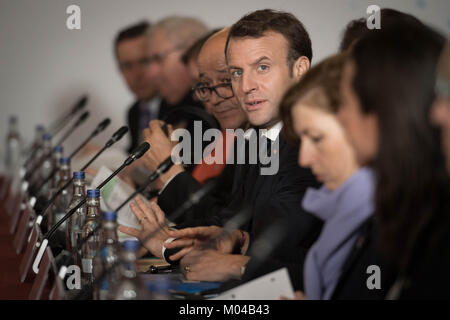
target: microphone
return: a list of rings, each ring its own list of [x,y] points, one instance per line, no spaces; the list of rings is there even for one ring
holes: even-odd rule
[[[89,141],[101,132],[110,124],[111,120],[107,117],[106,119],[102,121],[92,133],[87,138],[83,143],[70,154],[68,158],[70,159],[78,153]],[[41,183],[37,189],[36,188],[36,186],[31,186],[30,190],[41,190],[41,189],[46,183],[52,179],[58,170],[59,169],[55,167],[47,178]]]
[[[70,111],[58,119],[57,119],[48,127],[48,131],[52,136],[57,134],[67,123],[70,119],[72,117],[77,113],[83,109],[86,105],[88,101],[88,97],[87,95],[83,95],[76,103],[71,109]]]
[[[168,221],[177,219],[188,210],[198,203],[201,199],[215,188],[217,183],[217,179],[211,179],[205,183],[203,187],[196,191],[190,194],[187,200],[170,215],[169,220],[167,219],[141,241],[141,248],[143,243],[145,243],[164,228],[168,226]],[[82,290],[78,295],[74,297],[74,300],[79,300],[85,296],[87,292],[91,291],[91,287],[92,288],[100,283],[104,277],[117,267],[121,260],[117,260],[113,265],[108,268],[102,270],[101,274],[96,278],[92,284],[90,284],[84,288]],[[92,233],[94,233],[98,230],[93,230]],[[98,229],[101,227],[97,227]]]
[[[113,212],[118,212],[132,199],[138,194],[144,190],[147,186],[158,178],[162,174],[168,171],[173,165],[171,157],[169,157],[161,163],[158,167],[156,171],[149,176],[147,181],[144,186],[138,189],[132,194],[121,204]],[[90,232],[86,237],[82,239],[76,248],[72,250],[72,254],[65,260],[60,269],[59,275],[61,279],[64,279],[67,268],[66,266],[70,261],[76,252],[78,252],[87,241],[96,233],[101,229],[101,225],[98,225],[95,229]]]
[[[77,127],[86,121],[90,114],[89,111],[85,111],[72,126],[58,142],[56,145],[62,145],[62,144],[73,132]]]
[[[69,158],[71,158],[77,154],[89,141],[107,128],[111,122],[112,121],[108,118],[106,118],[100,123],[98,125],[95,130],[91,133],[91,135],[87,137],[85,141],[76,149],[69,155]]]
[[[107,148],[111,147],[114,143],[120,140],[128,131],[128,126],[123,126],[118,129],[106,143],[104,147],[82,167],[79,171],[83,171],[104,152]],[[73,182],[73,176],[69,181],[54,194],[51,199],[47,201],[39,216],[36,219],[36,224],[40,224],[44,216],[46,211],[50,206],[62,192],[65,189]],[[34,204],[33,209],[37,208]]]
[[[116,208],[115,212],[117,212],[121,210],[126,204],[138,194],[142,192],[153,182],[157,179],[158,179],[160,175],[167,172],[173,165],[174,164],[170,156],[165,160],[157,167],[156,171],[151,174],[148,178],[144,185],[139,188],[134,192],[120,205]]]
[[[87,201],[87,197],[82,200],[63,217],[44,235],[42,243],[38,242],[37,241],[36,246],[40,248],[33,264],[33,271],[37,274],[39,270],[38,267],[48,243],[48,239],[50,239],[54,233],[59,227],[62,224],[69,218],[72,216],[75,211],[83,205]],[[138,159],[146,152],[147,152],[150,146],[146,141],[136,148],[128,158],[124,162],[121,166],[117,169],[106,179],[99,185],[94,189],[101,189],[113,178],[122,170],[133,162]]]
[[[67,131],[65,135],[60,139],[56,145],[62,145],[63,142],[73,133],[76,128],[86,120],[89,116],[89,111],[87,111],[83,113],[72,127],[71,129]],[[30,170],[26,172],[24,179],[28,181],[30,177],[33,172],[41,167],[41,166],[46,159],[51,156],[51,151],[50,153],[44,154],[41,160],[42,161],[38,163]]]

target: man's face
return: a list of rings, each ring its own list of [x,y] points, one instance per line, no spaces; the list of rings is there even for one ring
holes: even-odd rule
[[[155,84],[149,72],[149,58],[147,52],[148,41],[146,35],[134,38],[124,40],[118,43],[117,50],[116,50],[119,68],[131,92],[133,92],[139,100],[148,100],[154,96],[156,89]]]
[[[246,113],[251,124],[255,126],[259,126],[268,128],[278,121],[278,115],[279,105],[284,94],[289,87],[294,84],[295,79],[291,76],[287,61],[288,49],[288,43],[284,36],[279,33],[273,32],[268,32],[259,38],[249,38],[251,37],[231,39],[229,43],[227,55],[232,84],[234,92],[241,106]]]
[[[148,52],[151,59],[150,71],[152,76],[155,78],[159,94],[170,104],[175,104],[182,100],[182,99],[189,90],[192,81],[186,67],[182,62],[181,59],[182,48],[176,47],[169,39],[163,30],[155,30],[150,37],[150,46]]]
[[[212,87],[230,82],[230,77],[225,60],[224,50],[226,39],[226,33],[221,34],[212,38],[205,43],[198,57],[199,82],[199,86]],[[213,90],[209,99],[203,102],[206,109],[210,111],[220,124],[222,129],[235,129],[241,127],[246,121],[246,115],[240,107],[239,103],[235,96],[228,98],[223,98],[228,96],[221,97]],[[218,89],[221,93],[227,88]],[[232,90],[230,86],[229,90],[232,96]]]

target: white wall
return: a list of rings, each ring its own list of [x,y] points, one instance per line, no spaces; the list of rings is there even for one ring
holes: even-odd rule
[[[68,140],[67,151],[87,135],[101,119],[107,116],[113,120],[112,125],[96,140],[102,142],[114,131],[125,122],[125,110],[133,100],[117,72],[112,49],[112,41],[118,29],[143,18],[155,21],[169,14],[191,15],[201,18],[211,27],[230,25],[246,13],[260,8],[273,8],[292,12],[304,23],[311,36],[315,62],[337,50],[341,32],[349,20],[364,16],[368,5],[373,4],[398,9],[412,14],[437,28],[448,36],[450,32],[450,0],[407,0],[385,1],[345,0],[287,0],[281,1],[249,0],[109,0],[0,0],[0,144],[3,148],[9,114],[18,114],[20,130],[27,141],[31,141],[36,123],[47,124],[70,107],[81,94],[88,93],[90,97],[89,108],[92,114],[84,130]],[[82,30],[67,30],[66,25],[66,9],[71,3],[81,6]]]

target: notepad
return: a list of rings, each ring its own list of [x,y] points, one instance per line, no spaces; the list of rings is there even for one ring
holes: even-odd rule
[[[248,282],[242,285],[227,291],[216,297],[210,300],[279,300],[281,296],[292,299],[294,298],[294,292],[287,268],[283,268]]]

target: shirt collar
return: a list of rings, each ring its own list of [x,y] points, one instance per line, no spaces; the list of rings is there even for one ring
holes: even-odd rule
[[[279,121],[269,129],[264,131],[262,134],[262,136],[264,136],[272,141],[276,141],[280,133],[283,126],[283,125],[282,121]],[[246,130],[244,134],[244,138],[247,140],[249,140],[252,134],[255,130],[254,128],[249,128],[251,129]]]
[[[283,123],[280,121],[277,123],[268,130],[262,133],[262,135],[275,142],[278,137],[283,126]]]

